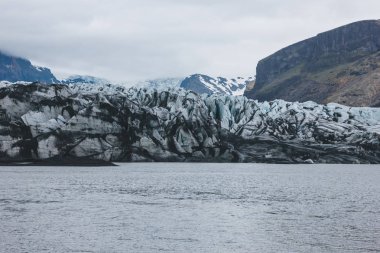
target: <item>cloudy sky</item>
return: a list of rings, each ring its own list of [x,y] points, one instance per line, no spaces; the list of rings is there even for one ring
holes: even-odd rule
[[[114,80],[134,80],[154,78],[186,76],[193,73],[201,73],[231,77],[238,76],[254,76],[257,62],[262,58],[290,44],[344,24],[365,19],[379,19],[380,0],[349,1],[345,0],[321,0],[315,1],[293,0],[67,0],[0,0],[0,50],[28,58],[35,64],[49,67],[59,77],[72,73],[93,75]]]

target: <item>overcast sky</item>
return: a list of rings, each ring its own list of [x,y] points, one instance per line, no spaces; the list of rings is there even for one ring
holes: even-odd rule
[[[264,57],[288,45],[315,35],[321,32],[358,20],[380,18],[380,0],[351,1],[347,0],[320,0],[316,1],[296,0],[68,0],[0,0],[0,49],[29,59],[35,64],[48,67],[60,77],[64,74],[85,74],[103,77],[113,80],[132,80],[169,77],[180,77],[195,73],[202,73],[229,77],[240,76],[254,76],[257,62]]]

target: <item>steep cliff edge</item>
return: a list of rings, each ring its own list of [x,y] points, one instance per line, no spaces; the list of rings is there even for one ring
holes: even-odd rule
[[[258,64],[256,70],[256,83],[253,89],[245,93],[246,96],[260,101],[278,99],[283,99],[289,101],[306,101],[310,100],[320,103],[335,102],[352,106],[380,106],[380,20],[368,20],[354,23],[323,33],[285,48],[262,60]]]
[[[193,92],[180,89],[170,89],[163,91],[120,87],[109,85],[68,85],[14,84],[4,83],[0,89],[0,162],[53,159],[57,161],[93,160],[116,161],[182,161],[225,162],[265,162],[288,163],[320,162],[339,163],[380,163],[380,108],[360,108],[348,107],[337,104],[321,105],[312,102],[300,103],[292,103],[279,100],[260,103],[246,98],[222,95],[200,96]]]

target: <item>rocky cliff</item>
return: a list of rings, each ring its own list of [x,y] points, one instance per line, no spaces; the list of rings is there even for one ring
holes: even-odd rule
[[[48,68],[40,67],[32,65],[30,61],[25,59],[13,56],[0,52],[0,80],[13,82],[18,81],[26,81],[33,82],[37,81],[43,83],[57,83],[58,81]]]
[[[237,97],[223,95],[201,96],[193,92],[180,89],[169,89],[165,91],[132,88],[127,90],[122,87],[107,85],[43,85],[35,83],[26,85],[4,83],[0,89],[0,161],[53,160],[58,162],[78,160],[127,161],[192,161],[233,162],[270,162],[293,163],[315,162],[354,163],[380,163],[380,109],[372,108],[355,108],[334,104],[323,106],[312,102],[300,103],[285,102],[281,100],[259,103],[241,96]]]
[[[380,106],[380,20],[369,20],[354,23],[323,33],[285,48],[262,60],[258,64],[256,70],[256,83],[253,89],[245,93],[247,97],[257,99],[261,101],[277,99],[283,99],[289,101],[306,101],[311,100],[320,103],[336,102],[352,106]]]

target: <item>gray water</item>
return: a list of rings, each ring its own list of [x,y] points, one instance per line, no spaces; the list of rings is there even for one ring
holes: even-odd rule
[[[252,164],[123,164],[119,167],[76,168],[60,167],[0,167],[0,252],[217,252],[380,252],[380,166],[346,165],[274,165]]]

